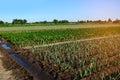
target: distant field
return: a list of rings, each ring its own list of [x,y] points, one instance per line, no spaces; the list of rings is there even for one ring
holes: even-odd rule
[[[74,24],[70,25],[54,25],[50,26],[52,25],[46,26],[20,26],[14,27],[16,26],[10,27],[0,27],[0,32],[3,31],[14,31],[27,30],[39,30],[48,29],[46,30],[51,29],[60,29],[73,28],[90,28],[103,27],[120,27],[120,24]]]

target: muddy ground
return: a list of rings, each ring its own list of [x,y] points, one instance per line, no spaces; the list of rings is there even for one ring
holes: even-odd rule
[[[12,71],[11,70],[7,70],[4,68],[2,60],[4,58],[0,53],[0,80],[16,80],[14,76],[12,75]]]

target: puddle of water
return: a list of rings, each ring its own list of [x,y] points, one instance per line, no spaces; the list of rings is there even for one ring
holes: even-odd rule
[[[23,67],[27,70],[33,75],[35,75],[38,70],[34,68],[31,68],[31,65],[24,60],[16,54],[14,53],[10,53],[9,56],[13,58],[19,65]],[[44,80],[46,80],[45,78]]]
[[[33,75],[36,79],[36,80],[40,80],[39,79],[42,80],[49,80],[47,79],[40,79],[41,77],[41,76],[45,78],[44,75],[46,75],[40,72],[38,72],[38,70],[32,66],[26,61],[20,57],[16,54],[14,53],[10,53],[9,56],[15,60],[18,64],[30,72],[32,76]],[[37,76],[36,77],[36,75],[37,75]]]
[[[9,46],[6,44],[2,44],[2,47],[7,50],[11,49],[10,46]]]
[[[15,62],[16,60],[19,64],[25,68],[28,68],[29,66],[30,65],[26,64],[26,62],[16,54],[14,53],[10,53],[12,54],[8,54],[14,59],[15,59]]]
[[[2,43],[1,39],[0,42],[1,43]]]

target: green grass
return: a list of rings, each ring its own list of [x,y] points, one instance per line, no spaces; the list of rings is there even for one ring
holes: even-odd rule
[[[79,29],[65,29],[49,30],[43,30],[27,31],[22,31],[6,32],[0,32],[1,35],[6,38],[10,40],[16,45],[21,46],[25,46],[36,45],[45,44],[57,42],[66,41],[75,40],[87,38],[94,37],[103,36],[107,35],[105,36],[111,35],[120,34],[120,27],[110,27],[108,28],[87,28],[81,29],[83,28]]]

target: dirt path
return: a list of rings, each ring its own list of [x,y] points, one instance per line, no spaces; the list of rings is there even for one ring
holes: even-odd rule
[[[96,40],[103,39],[116,37],[120,37],[120,35],[114,35],[110,36],[98,37],[86,39],[82,39],[73,41],[69,41],[61,42],[54,43],[41,45],[30,46],[22,47],[24,49],[28,49],[42,47],[51,46],[63,44],[66,44],[74,42],[78,42],[87,41]]]
[[[3,65],[2,60],[3,56],[1,54],[0,57],[0,80],[17,80],[15,79],[14,78],[11,74],[12,74],[12,71],[5,71],[7,70],[3,67],[2,63]]]

